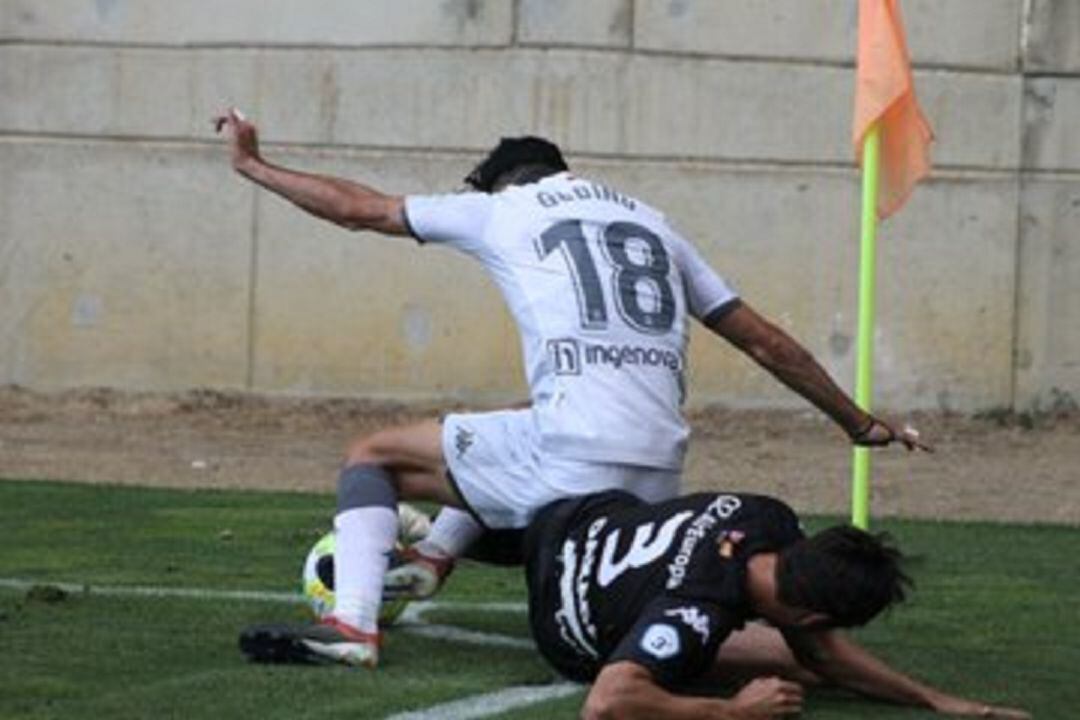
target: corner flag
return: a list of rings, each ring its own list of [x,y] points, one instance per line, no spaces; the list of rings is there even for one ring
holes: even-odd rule
[[[902,206],[918,181],[930,171],[929,146],[933,136],[915,97],[910,61],[897,0],[859,0],[858,42],[853,137],[856,154],[863,167],[856,392],[854,401],[865,411],[870,412],[872,400],[874,314],[877,220],[886,218]],[[869,524],[869,449],[856,446],[853,460],[852,523],[865,530]]]
[[[900,208],[920,179],[930,172],[929,145],[934,136],[916,100],[902,20],[897,0],[859,0],[858,42],[853,137],[857,158],[862,159],[864,142],[871,127],[876,123],[880,129],[880,192],[877,202],[878,218],[884,219]]]

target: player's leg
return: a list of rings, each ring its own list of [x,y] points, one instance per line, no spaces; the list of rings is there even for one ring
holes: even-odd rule
[[[399,499],[423,499],[467,508],[489,527],[521,527],[529,514],[521,509],[531,507],[534,499],[530,494],[536,479],[535,438],[527,411],[502,412],[447,416],[442,427],[435,420],[383,431],[356,441],[348,450],[339,483],[335,567],[335,609],[328,622],[308,628],[256,627],[242,635],[241,646],[255,659],[289,658],[311,654],[318,658],[374,667],[378,658],[377,616],[390,552],[397,534],[396,505]]]
[[[361,468],[367,482],[373,481],[372,467],[378,468],[393,481],[400,499],[421,499],[442,503],[444,507],[425,540],[394,556],[394,564],[383,577],[382,599],[420,599],[434,594],[453,568],[454,560],[483,529],[465,512],[452,507],[460,502],[447,479],[442,422],[431,420],[413,425],[389,429],[359,439],[349,447],[345,468]],[[386,529],[377,524],[364,526],[365,512],[343,514],[340,510],[335,525],[348,527],[344,534],[339,530],[338,545],[344,565],[345,578],[342,585],[350,595],[354,587],[363,587],[367,603],[375,585],[374,575],[388,566],[386,562],[375,562],[364,553],[350,554],[360,543],[381,548],[398,537],[387,538]],[[342,613],[354,611],[348,594]],[[354,569],[358,580],[353,583]],[[343,473],[343,483],[349,482]]]
[[[538,485],[537,479],[535,422],[528,409],[480,413],[450,414],[442,422],[442,457],[446,466],[439,468],[440,477],[453,486],[456,507],[445,504],[426,538],[399,555],[403,562],[394,566],[386,576],[383,599],[404,597],[412,599],[428,597],[438,589],[456,559],[463,556],[481,536],[497,536],[498,554],[484,554],[484,560],[520,561],[513,549],[523,531],[509,530],[490,533],[491,528],[522,528],[527,520],[527,509],[541,503],[530,495]]]
[[[455,507],[445,506],[439,512],[432,523],[426,537],[417,544],[418,549],[426,553],[457,558],[463,556],[467,550],[484,532],[483,527],[466,511]]]
[[[368,467],[379,468],[390,476],[387,480],[403,499],[427,500],[446,505],[459,505],[460,501],[446,477],[447,466],[443,451],[443,425],[439,419],[428,419],[416,423],[382,430],[370,435],[360,437],[351,443],[346,452],[342,473],[353,467]]]
[[[334,521],[336,536],[335,567],[335,606],[332,614],[319,623],[301,627],[273,625],[251,627],[241,635],[241,649],[256,660],[319,659],[373,667],[378,663],[379,643],[378,617],[388,560],[398,534],[398,499],[410,498],[456,503],[445,476],[440,425],[433,419],[406,426],[389,429],[358,439],[349,446],[338,481],[338,506]]]
[[[385,574],[398,533],[398,499],[422,499],[445,503],[457,503],[445,475],[446,470],[442,455],[442,428],[437,420],[427,420],[411,425],[383,430],[355,441],[348,448],[338,484],[338,506],[334,521],[337,536],[335,558],[335,602],[334,617],[364,632],[375,633]]]
[[[414,544],[405,548],[394,556],[384,580],[383,601],[403,599],[413,600],[429,598],[437,592],[453,569],[457,559],[462,557],[468,547],[485,532],[469,512],[445,505],[432,523],[426,536]]]

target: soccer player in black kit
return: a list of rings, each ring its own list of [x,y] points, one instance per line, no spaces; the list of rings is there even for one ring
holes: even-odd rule
[[[848,638],[838,628],[864,625],[886,608],[903,600],[910,581],[901,568],[902,556],[882,538],[848,526],[836,526],[807,539],[794,512],[781,501],[763,496],[737,493],[697,494],[651,505],[619,490],[551,503],[531,523],[525,538],[531,629],[543,656],[570,679],[593,683],[582,712],[582,718],[647,718],[651,720],[691,718],[767,719],[801,712],[804,684],[830,683],[888,702],[929,708],[948,715],[1019,720],[1031,717],[1022,710],[993,706],[947,694],[892,669]],[[737,668],[759,676],[730,699],[674,692],[698,679],[728,675]]]

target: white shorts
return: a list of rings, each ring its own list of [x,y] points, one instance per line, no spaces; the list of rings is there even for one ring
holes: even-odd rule
[[[653,503],[675,497],[679,492],[680,473],[675,470],[617,463],[601,463],[554,456],[539,450],[539,433],[533,413],[528,409],[481,413],[451,414],[443,418],[442,446],[451,481],[469,511],[487,528],[523,528],[544,505],[559,499],[613,489],[622,489]]]

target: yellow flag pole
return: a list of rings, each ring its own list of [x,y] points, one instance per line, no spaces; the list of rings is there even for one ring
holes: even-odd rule
[[[873,350],[875,311],[877,205],[880,150],[880,129],[878,123],[873,123],[864,139],[863,154],[859,297],[855,403],[866,412],[871,412],[873,389]],[[865,530],[869,528],[870,455],[868,447],[855,447],[853,453],[852,510],[852,524]]]

